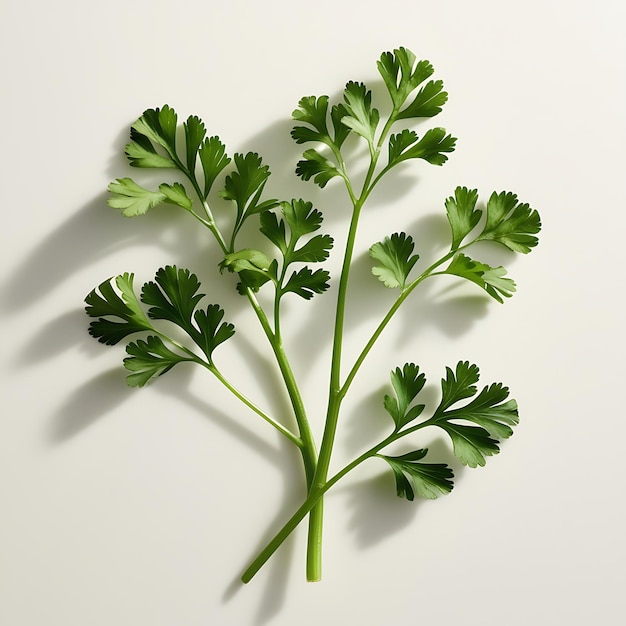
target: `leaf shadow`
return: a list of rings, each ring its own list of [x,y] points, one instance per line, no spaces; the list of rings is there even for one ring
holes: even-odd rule
[[[395,484],[391,470],[376,475],[372,478],[355,483],[344,489],[348,499],[348,507],[352,509],[348,529],[354,534],[357,545],[362,549],[368,549],[376,546],[391,538],[391,536],[403,531],[415,518],[423,507],[435,503],[426,499],[417,499],[411,502],[397,496]],[[463,474],[465,469],[454,456],[443,438],[435,438],[427,444],[428,450],[427,462],[447,463],[453,469],[455,486]],[[412,450],[421,446],[412,446]]]

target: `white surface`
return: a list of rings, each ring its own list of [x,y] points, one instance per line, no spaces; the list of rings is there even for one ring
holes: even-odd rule
[[[623,443],[626,431],[622,399],[623,326],[624,140],[624,3],[616,1],[436,2],[190,2],[111,1],[104,4],[62,1],[3,3],[1,20],[3,149],[2,414],[0,427],[0,623],[12,626],[206,625],[421,624],[618,624],[624,611]],[[450,314],[427,298],[442,293],[443,282],[417,295],[388,331],[354,386],[338,439],[337,464],[375,440],[381,395],[390,369],[407,360],[418,361],[435,386],[445,365],[467,358],[480,364],[485,381],[504,380],[521,404],[521,422],[516,434],[482,470],[462,472],[452,496],[414,506],[395,497],[390,477],[372,484],[365,480],[385,470],[372,461],[326,499],[324,582],[305,584],[303,531],[245,588],[235,582],[244,564],[301,498],[299,460],[265,424],[239,406],[201,372],[173,371],[147,390],[125,388],[119,348],[105,348],[86,336],[82,299],[90,289],[106,277],[129,270],[145,281],[164,263],[187,265],[210,276],[216,255],[205,261],[202,239],[189,219],[160,210],[142,220],[124,220],[104,203],[107,182],[130,172],[121,156],[129,125],[144,109],[169,102],[183,117],[195,112],[234,150],[259,150],[271,166],[276,194],[311,198],[326,212],[329,229],[339,234],[346,225],[344,198],[332,182],[324,193],[291,175],[300,151],[289,139],[290,114],[301,95],[338,94],[346,80],[378,81],[375,62],[381,52],[401,45],[432,61],[451,96],[438,122],[459,137],[458,149],[443,169],[420,164],[406,170],[421,183],[406,192],[387,186],[374,198],[358,243],[361,253],[381,235],[406,227],[430,254],[445,199],[458,184],[478,187],[484,197],[495,189],[510,189],[541,212],[544,225],[540,246],[530,256],[506,261],[520,289],[511,302],[455,306]],[[306,347],[290,349],[319,433],[329,345],[325,338],[333,294],[293,304],[289,335]],[[214,293],[238,326],[242,357],[229,345],[220,352],[225,370],[241,373],[241,386],[264,406],[282,410],[284,397],[266,389],[276,382],[273,373],[258,374],[266,356],[252,319],[222,280]],[[347,354],[357,349],[390,295],[372,279],[362,258],[358,263]]]

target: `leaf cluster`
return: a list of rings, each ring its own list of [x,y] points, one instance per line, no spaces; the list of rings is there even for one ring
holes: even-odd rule
[[[86,296],[86,313],[95,320],[89,325],[89,333],[101,343],[113,345],[130,335],[142,332],[152,333],[146,338],[138,340],[128,345],[127,350],[129,357],[124,360],[124,365],[131,373],[127,378],[129,386],[143,386],[169,370],[179,362],[199,361],[199,357],[173,340],[153,326],[152,320],[167,320],[183,330],[206,357],[209,366],[213,363],[212,354],[216,347],[234,335],[234,325],[223,322],[224,312],[216,303],[203,308],[198,307],[205,294],[199,293],[200,285],[197,276],[186,269],[178,269],[174,266],[167,266],[158,270],[154,280],[144,284],[138,297],[135,291],[133,274],[124,274],[103,282]],[[141,304],[148,307],[146,312]]]
[[[430,418],[410,426],[424,411],[426,405],[414,402],[426,384],[426,378],[417,365],[409,363],[391,372],[391,381],[394,394],[384,396],[383,406],[394,422],[394,432],[385,441],[385,445],[425,427],[434,426],[443,429],[451,439],[455,456],[465,465],[472,467],[484,466],[487,457],[498,453],[500,440],[510,437],[513,433],[512,427],[518,423],[517,401],[508,399],[509,389],[500,383],[494,383],[478,391],[476,385],[479,379],[479,367],[466,361],[460,361],[454,370],[446,367],[446,374],[441,383],[441,400]],[[421,449],[400,456],[376,455],[388,462],[394,474],[398,496],[413,500],[416,493],[422,497],[435,498],[452,490],[453,471],[445,464],[418,463],[427,455],[427,449]]]
[[[443,429],[452,440],[455,455],[460,459],[462,463],[471,467],[484,466],[487,457],[499,453],[498,440],[510,437],[513,433],[512,427],[519,423],[517,402],[513,399],[507,400],[510,391],[500,383],[494,383],[478,391],[476,385],[479,379],[479,367],[466,361],[458,362],[455,370],[446,367],[446,377],[441,380],[442,398],[429,423]],[[463,405],[458,403],[471,399]]]
[[[390,135],[390,129],[397,121],[430,118],[440,113],[447,99],[442,80],[428,80],[435,71],[429,61],[418,61],[413,53],[403,47],[383,54],[378,62],[378,69],[386,85],[392,104],[392,112],[384,118],[373,102],[372,93],[363,82],[349,81],[345,86],[342,102],[330,105],[328,96],[309,96],[301,99],[292,116],[299,124],[293,128],[291,135],[297,143],[317,142],[323,144],[327,150],[321,152],[313,148],[306,149],[296,168],[296,174],[304,180],[311,180],[322,188],[333,178],[341,177],[349,184],[341,149],[348,136],[354,134],[367,142],[373,162],[377,161],[382,147],[387,144],[388,161],[373,184],[388,170],[409,159],[422,159],[432,164],[441,165],[447,161],[447,154],[454,150],[457,140],[440,127],[430,129],[421,137],[413,130],[405,129]]]
[[[322,269],[312,270],[308,265],[293,271],[287,276],[288,270],[293,264],[308,263],[319,263],[327,260],[333,245],[333,238],[326,234],[311,235],[320,229],[323,219],[321,212],[314,208],[312,203],[299,199],[294,199],[290,202],[280,202],[280,214],[270,210],[264,211],[260,216],[260,232],[278,249],[281,259],[272,258],[260,250],[248,248],[226,256],[220,267],[239,273],[241,281],[238,287],[242,294],[247,287],[257,291],[264,283],[271,282],[275,285],[278,300],[286,293],[294,293],[307,300],[328,289],[330,276],[327,270]]]

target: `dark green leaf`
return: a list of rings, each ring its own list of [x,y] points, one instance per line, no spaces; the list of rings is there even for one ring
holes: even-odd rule
[[[499,453],[498,439],[508,438],[513,432],[511,427],[518,423],[517,403],[513,400],[507,400],[510,391],[499,382],[484,388],[477,396],[476,384],[479,378],[479,368],[466,362],[458,362],[455,373],[447,367],[446,378],[442,380],[442,399],[430,422],[446,431],[452,440],[455,455],[460,459],[462,463],[471,467],[485,466],[486,457]],[[454,408],[449,407],[466,398],[473,398],[470,402]]]
[[[391,52],[384,52],[377,64],[380,73],[386,85],[395,108],[399,110],[411,93],[425,80],[431,76],[434,70],[430,62],[423,60],[416,63],[416,57],[410,50],[401,47]]]
[[[293,272],[288,281],[282,288],[282,293],[292,292],[307,300],[311,299],[314,294],[319,294],[325,291],[329,288],[329,273],[325,270],[319,269],[314,272],[306,266],[296,272]]]
[[[144,168],[176,168],[177,166],[169,156],[158,154],[148,138],[141,134],[133,128],[131,128],[130,134],[131,142],[125,146],[125,153],[130,162],[130,166]]]
[[[199,310],[195,312],[194,318],[200,331],[200,335],[198,344],[206,355],[211,362],[213,352],[217,346],[229,339],[235,334],[234,324],[223,322],[224,312],[218,305],[214,304],[209,306],[204,310]]]
[[[492,297],[499,302],[503,303],[503,297],[511,297],[516,289],[516,283],[511,279],[506,277],[506,269],[501,266],[497,267],[492,267],[474,260],[463,254],[457,253],[444,273],[455,275],[464,278],[473,282],[483,289]]]
[[[483,232],[477,240],[491,240],[499,243],[514,251],[526,254],[539,242],[535,234],[540,233],[541,225],[539,214],[527,204],[518,203],[516,195],[507,191],[499,193],[494,192],[489,199],[487,206],[487,221]]]
[[[321,212],[313,208],[312,203],[299,199],[293,199],[290,203],[284,202],[281,203],[281,210],[285,218],[291,232],[292,236],[296,240],[305,235],[313,232],[319,229],[322,223],[323,219]]]
[[[287,251],[288,243],[287,245],[285,222],[281,219],[279,220],[274,212],[270,211],[266,211],[260,215],[260,232],[272,242],[281,252],[284,255]]]
[[[196,116],[190,116],[183,125],[184,127],[186,147],[186,161],[189,172],[193,174],[195,169],[198,151],[206,134],[206,129],[204,123]]]
[[[292,138],[299,144],[311,141],[317,141],[329,144],[332,141],[327,126],[328,104],[328,96],[321,96],[317,98],[314,96],[308,96],[301,99],[298,104],[299,108],[293,111],[292,116],[294,120],[308,124],[314,128],[299,126],[294,127],[291,133]]]
[[[352,130],[342,122],[343,118],[349,113],[346,108],[342,103],[334,105],[331,110],[331,119],[334,131],[334,144],[339,149]]]
[[[403,366],[402,370],[399,368],[391,372],[391,379],[395,394],[395,398],[385,394],[384,403],[384,407],[393,419],[396,426],[396,432],[404,426],[414,420],[422,413],[425,408],[423,404],[411,407],[412,402],[422,389],[426,381],[424,374],[420,373],[418,366],[412,363],[408,363]]]
[[[391,135],[389,139],[389,149],[388,168],[392,167],[404,160],[403,152],[417,141],[418,137],[415,131],[405,129],[397,134]]]
[[[423,159],[432,164],[437,165],[442,165],[446,162],[448,158],[444,153],[449,153],[454,151],[456,139],[449,134],[442,128],[434,128],[428,130],[422,138],[415,144],[403,152],[401,156],[396,160],[399,162],[407,159],[418,158]]]
[[[475,395],[477,388],[475,386],[479,379],[479,369],[476,365],[471,364],[467,361],[462,361],[457,364],[454,372],[451,368],[446,367],[446,378],[441,380],[442,392],[442,398],[437,411],[444,411],[453,404],[461,400]]]
[[[155,282],[148,282],[143,285],[141,296],[142,302],[150,307],[147,312],[151,319],[162,319],[170,321],[177,325],[193,336],[194,330],[192,323],[192,318],[195,308],[205,295],[198,292],[200,285],[197,276],[186,269],[178,269],[174,266],[167,266],[158,270],[155,276]]]
[[[223,198],[234,201],[237,208],[237,223],[235,229],[238,230],[244,220],[252,214],[261,213],[277,205],[277,201],[271,200],[261,203],[260,198],[264,187],[270,175],[269,167],[262,164],[262,159],[258,154],[250,152],[244,155],[238,153],[234,155],[234,159],[236,170],[226,177],[224,190],[219,194]]]
[[[438,80],[436,81],[430,81],[419,90],[414,100],[404,109],[398,114],[397,119],[420,118],[425,118],[432,117],[441,112],[443,105],[447,102],[448,96],[447,92],[443,91],[443,81]]]
[[[342,176],[336,165],[314,149],[310,149],[303,152],[304,160],[297,161],[296,174],[306,181],[312,178],[316,184],[322,188],[325,187],[329,180],[337,176]]]
[[[395,233],[381,242],[374,244],[370,249],[370,255],[378,264],[372,268],[372,273],[376,276],[389,288],[405,288],[407,279],[419,256],[412,254],[414,247],[413,239],[404,233]]]
[[[149,109],[144,112],[142,116],[134,123],[132,127],[138,133],[144,136],[153,143],[160,145],[165,148],[170,157],[176,158],[176,136],[177,116],[174,110],[166,104],[160,109]]]
[[[295,262],[320,262],[324,261],[328,258],[333,245],[333,239],[328,235],[316,235],[299,248],[294,250],[284,260],[289,264]]]
[[[127,336],[134,333],[153,329],[142,310],[134,293],[133,284],[134,275],[126,273],[115,278],[115,283],[122,295],[121,298],[116,292],[112,284],[112,279],[102,282],[97,289],[92,290],[85,299],[86,305],[86,312],[90,317],[99,318],[90,324],[89,333],[100,342],[109,345],[114,345]]]
[[[227,156],[225,146],[216,135],[203,140],[198,152],[202,166],[204,175],[204,197],[207,197],[217,177],[222,171],[232,160]]]
[[[126,351],[130,357],[124,358],[124,367],[131,372],[126,378],[128,386],[135,387],[142,387],[168,371],[178,363],[193,360],[189,357],[183,357],[171,351],[158,336],[150,336],[145,340],[139,340],[128,345]]]
[[[452,470],[445,464],[420,463],[419,461],[426,456],[428,449],[421,449],[399,456],[377,455],[388,463],[393,471],[396,483],[397,495],[410,501],[414,500],[416,494],[423,498],[434,499],[451,491],[454,485],[453,480],[454,476]]]

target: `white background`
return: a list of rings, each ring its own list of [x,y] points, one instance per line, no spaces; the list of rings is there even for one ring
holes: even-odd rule
[[[2,415],[0,424],[0,623],[10,626],[215,625],[410,624],[619,624],[624,611],[623,464],[624,453],[623,360],[624,115],[625,3],[618,1],[454,1],[211,2],[207,1],[6,2],[1,7],[2,88]],[[407,228],[426,261],[446,245],[442,203],[458,184],[479,188],[483,199],[494,190],[511,190],[541,212],[544,226],[540,246],[526,258],[486,250],[484,260],[507,264],[519,292],[502,306],[442,279],[415,293],[384,336],[354,384],[340,427],[335,468],[377,440],[389,426],[380,406],[391,367],[416,360],[428,376],[427,396],[435,401],[443,368],[465,358],[480,364],[484,383],[502,379],[520,403],[521,422],[516,434],[483,469],[460,471],[454,493],[434,502],[409,503],[396,498],[392,478],[379,461],[365,465],[327,496],[323,582],[309,585],[304,579],[304,532],[299,532],[245,588],[236,581],[247,562],[302,498],[298,455],[268,426],[236,402],[207,374],[180,367],[144,390],[125,387],[121,347],[107,348],[88,338],[82,302],[87,292],[106,277],[132,270],[144,282],[163,264],[187,265],[202,276],[212,301],[221,302],[240,333],[216,354],[224,369],[254,400],[285,418],[288,407],[258,327],[226,276],[219,280],[217,251],[180,210],[157,209],[142,219],[127,220],[106,206],[106,185],[114,178],[132,174],[145,183],[145,172],[129,169],[122,156],[129,126],[144,109],[170,103],[183,117],[197,113],[233,152],[257,150],[274,171],[269,187],[276,196],[312,198],[326,216],[326,227],[336,238],[338,259],[347,223],[346,199],[335,180],[323,192],[292,175],[300,150],[289,138],[291,112],[304,94],[338,96],[346,80],[364,80],[381,94],[375,63],[381,52],[402,45],[432,62],[451,96],[437,122],[459,138],[457,150],[442,169],[415,162],[379,189],[363,219],[351,293],[346,359],[352,359],[393,297],[368,273],[367,246],[389,233]],[[292,298],[286,332],[290,352],[319,436],[326,386],[334,289],[309,303]],[[447,444],[437,438],[433,450],[444,457]]]

